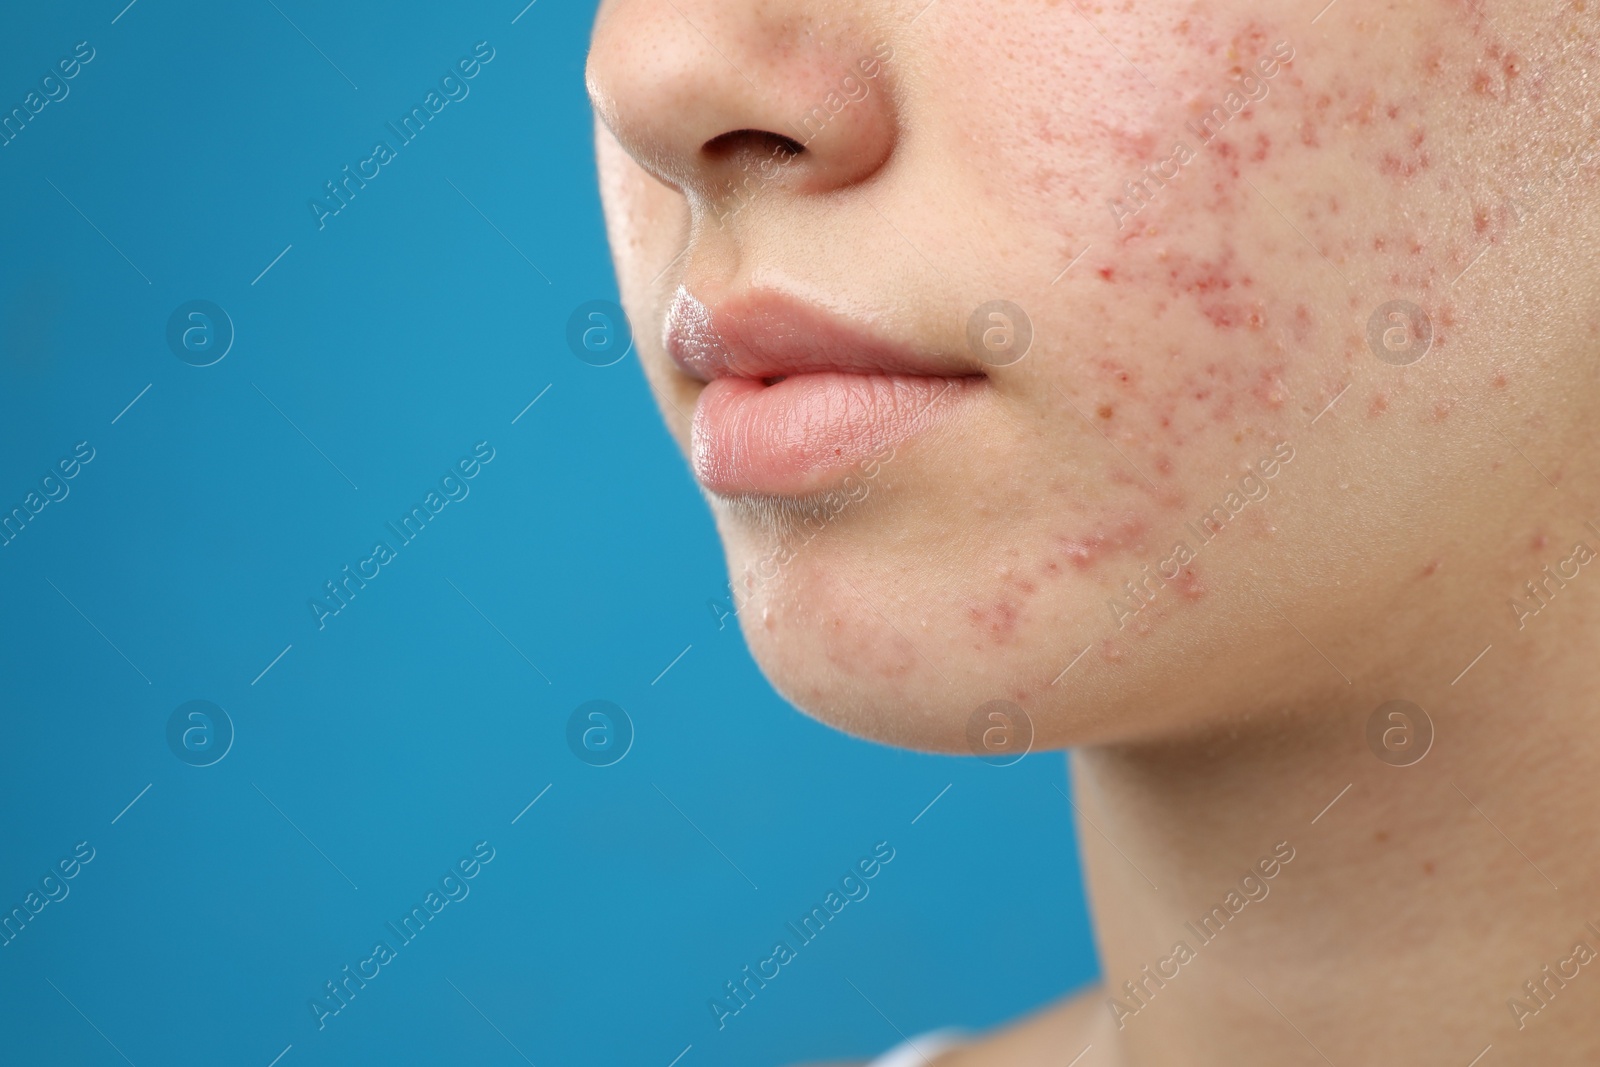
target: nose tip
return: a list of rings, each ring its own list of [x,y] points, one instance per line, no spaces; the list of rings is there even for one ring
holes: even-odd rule
[[[771,185],[799,194],[830,192],[866,179],[888,161],[897,135],[891,80],[892,46],[868,33],[839,31],[831,21],[797,19],[791,11],[780,21],[762,11],[763,5],[718,0],[618,0],[603,7],[594,30],[586,79],[594,108],[615,137],[642,167],[691,198],[721,206],[740,201]]]

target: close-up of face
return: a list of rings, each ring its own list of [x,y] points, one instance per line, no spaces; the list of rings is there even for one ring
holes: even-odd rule
[[[1004,700],[1026,712],[1039,747],[1135,741],[1242,723],[1255,714],[1455,665],[1517,624],[1505,601],[1544,566],[1576,567],[1594,495],[1600,142],[1600,8],[1577,0],[1531,6],[1506,0],[1107,3],[605,0],[588,63],[604,205],[621,291],[650,384],[714,511],[746,640],[774,686],[809,714],[855,734],[920,749],[964,751],[974,710]]]
[[[1600,132],[1600,0],[516,0],[459,4],[110,2],[12,6],[0,52],[0,568],[11,624],[0,644],[0,1065],[441,1063],[704,1067],[1583,1067],[1600,1064]]]

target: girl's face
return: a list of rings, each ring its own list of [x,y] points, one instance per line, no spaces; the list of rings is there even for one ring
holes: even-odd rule
[[[651,386],[713,504],[745,636],[772,681],[800,707],[848,731],[915,747],[966,750],[970,721],[1010,702],[1026,712],[1040,746],[1150,738],[1324,699],[1375,701],[1439,689],[1490,642],[1514,656],[1536,620],[1524,584],[1600,545],[1592,424],[1600,334],[1597,251],[1600,3],[1589,0],[1293,0],[1289,3],[910,0],[605,0],[595,30],[588,79],[598,114],[601,182],[622,293]]]

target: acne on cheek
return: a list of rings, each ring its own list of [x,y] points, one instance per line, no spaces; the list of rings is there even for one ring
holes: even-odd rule
[[[1123,310],[1147,300],[1158,314],[1188,308],[1210,333],[1249,343],[1249,334],[1288,336],[1300,347],[1316,344],[1318,331],[1300,302],[1288,300],[1280,285],[1256,285],[1254,278],[1315,277],[1318,251],[1342,263],[1363,294],[1349,298],[1355,311],[1373,291],[1403,291],[1427,297],[1444,288],[1486,243],[1498,243],[1521,222],[1515,208],[1501,202],[1477,204],[1467,230],[1449,204],[1483,180],[1473,172],[1442,173],[1434,160],[1462,156],[1461,127],[1478,124],[1484,108],[1527,108],[1546,90],[1544,79],[1516,49],[1498,40],[1477,4],[1449,1],[1417,15],[1439,37],[1417,66],[1367,85],[1359,72],[1372,68],[1359,54],[1371,42],[1351,35],[1297,42],[1297,64],[1284,65],[1257,98],[1210,141],[1193,145],[1196,157],[1176,178],[1158,187],[1150,201],[1116,238],[1115,247],[1083,277],[1119,291]],[[1285,203],[1283,208],[1317,248],[1291,246],[1288,255],[1254,256],[1255,270],[1232,253],[1171,263],[1180,247],[1207,248],[1225,223],[1266,211],[1243,177],[1267,184],[1275,176],[1317,172],[1317,158],[1329,158],[1358,201],[1370,178],[1397,191],[1383,196],[1397,222],[1415,213],[1432,221],[1383,228],[1363,240],[1338,218],[1347,206],[1337,191]],[[1177,29],[1191,44],[1182,64],[1187,84],[1216,85],[1220,38],[1186,18]],[[1228,54],[1246,58],[1288,33],[1251,23],[1232,37]],[[1154,157],[1127,158],[1157,139],[1147,135],[1112,138],[1121,166],[1150,164]],[[1428,116],[1443,121],[1457,141],[1435,146]],[[1422,300],[1437,325],[1449,326],[1450,308]],[[1193,107],[1206,111],[1213,103],[1196,91]],[[1281,392],[1268,389],[1256,399],[1281,402]],[[1438,330],[1433,344],[1448,345],[1451,336]],[[1350,51],[1349,62],[1334,62],[1340,48]],[[1355,168],[1339,169],[1345,159],[1355,159]],[[1464,94],[1478,103],[1456,104]],[[1459,122],[1464,108],[1473,121]]]
[[[1080,517],[1081,530],[1056,536],[1056,551],[1044,554],[1040,582],[1052,582],[1065,568],[1107,583],[1118,573],[1113,561],[1136,562],[1149,554],[1144,539],[1150,527],[1169,525],[1170,512],[1182,505],[1180,460],[1228,433],[1237,444],[1247,434],[1273,428],[1271,417],[1284,415],[1292,397],[1285,379],[1296,355],[1327,344],[1326,307],[1274,284],[1272,279],[1324,269],[1313,250],[1295,246],[1291,230],[1268,242],[1288,251],[1275,256],[1242,256],[1227,235],[1245,210],[1260,216],[1271,209],[1243,199],[1256,195],[1242,179],[1245,167],[1300,166],[1309,140],[1321,144],[1323,136],[1284,137],[1290,121],[1270,109],[1296,114],[1308,95],[1295,67],[1283,66],[1257,97],[1176,176],[1161,187],[1118,239],[1092,255],[1074,283],[1093,300],[1092,331],[1117,340],[1107,354],[1079,364],[1085,383],[1081,412],[1140,465],[1137,476],[1114,456],[1104,461],[1109,482],[1147,492],[1146,474],[1175,488],[1138,519]],[[1194,84],[1218,85],[1219,55],[1249,58],[1270,52],[1274,34],[1256,23],[1227,40],[1203,37],[1194,20],[1182,26],[1194,42]],[[1369,124],[1401,114],[1368,94],[1354,101],[1347,90],[1338,89],[1312,97],[1309,108],[1324,121],[1347,120]],[[1128,133],[1109,132],[1106,143],[1123,167],[1153,163],[1159,137],[1138,126]],[[1010,595],[970,612],[972,626],[988,634],[1008,633],[1018,609]],[[1167,605],[1201,598],[1206,586],[1192,568],[1168,584]],[[1315,210],[1332,227],[1345,208],[1338,193],[1319,198]],[[1128,322],[1144,323],[1145,336],[1129,338]],[[1169,608],[1148,612],[1143,628]],[[1411,146],[1425,153],[1426,135]],[[1418,164],[1408,155],[1399,170]]]
[[[987,606],[973,605],[967,608],[968,622],[981,636],[996,645],[1009,644],[1015,636],[1022,609],[1017,599],[1008,597],[991,603]],[[981,650],[984,644],[980,641],[974,644],[973,648]]]
[[[1314,41],[1295,42],[1301,62],[1282,68],[1265,97],[1254,101],[1139,213],[1129,230],[1095,249],[1069,279],[1084,338],[1108,341],[1098,359],[1073,361],[1081,376],[1080,412],[1138,462],[1141,477],[1111,456],[1103,464],[1108,482],[1144,492],[1151,501],[1138,520],[1077,515],[1078,530],[1055,535],[1053,550],[1042,551],[1034,590],[1007,589],[967,613],[972,628],[998,643],[1010,638],[1030,599],[1065,573],[1076,572],[1101,585],[1123,577],[1115,563],[1145,561],[1145,532],[1166,526],[1173,498],[1156,499],[1141,474],[1178,485],[1187,473],[1171,457],[1204,452],[1226,432],[1237,444],[1245,434],[1272,430],[1295,399],[1285,378],[1293,368],[1313,379],[1293,387],[1323,404],[1350,381],[1338,367],[1371,361],[1365,339],[1347,325],[1396,293],[1418,300],[1433,321],[1435,349],[1451,344],[1458,314],[1441,292],[1486,242],[1500,242],[1521,221],[1501,203],[1460,211],[1461,196],[1484,178],[1443,165],[1473,146],[1461,132],[1462,95],[1472,122],[1493,118],[1483,108],[1516,107],[1536,82],[1526,61],[1497,41],[1466,0],[1440,0],[1447,12],[1440,39],[1421,59],[1421,82],[1411,68],[1362,85],[1368,38],[1340,34],[1317,65],[1309,62]],[[1190,567],[1124,633],[1100,643],[1100,658],[1113,663],[1125,653],[1128,639],[1206,591],[1205,580]],[[1103,145],[1130,174],[1164,156],[1165,138],[1137,125],[1122,133],[1102,121]],[[1281,222],[1242,179],[1248,176],[1267,191],[1284,190],[1280,208],[1306,236],[1257,228]],[[1215,85],[1219,40],[1197,43],[1191,84]],[[1239,35],[1231,53],[1248,58],[1284,35],[1255,26]],[[1069,258],[1093,240],[1082,214],[1061,235]],[[1367,396],[1365,417],[1383,417],[1403,380]],[[1321,255],[1339,262],[1354,284],[1347,294]],[[1095,180],[1068,167],[1051,173],[1080,187]],[[1443,401],[1420,417],[1442,422],[1452,411]],[[1227,234],[1242,231],[1249,256],[1236,252]],[[1183,25],[1198,42],[1199,29],[1188,19]],[[1368,219],[1365,231],[1347,220]]]
[[[1125,432],[1129,450],[1145,449],[1140,461],[1159,480],[1172,476],[1171,452],[1282,408],[1292,397],[1285,379],[1297,354],[1323,352],[1350,365],[1370,361],[1365,338],[1350,332],[1327,338],[1318,317],[1329,317],[1325,304],[1314,314],[1305,302],[1266,292],[1227,246],[1208,260],[1165,250],[1141,257],[1133,253],[1155,247],[1146,233],[1125,241],[1119,258],[1091,265],[1085,279],[1096,288],[1128,290],[1131,305],[1154,291],[1154,318],[1185,306],[1215,335],[1231,335],[1236,359],[1219,372],[1215,364],[1187,367],[1204,340],[1174,352],[1168,365],[1187,369],[1132,377],[1106,359],[1096,370],[1095,416],[1107,433]],[[1414,294],[1431,319],[1435,351],[1451,346],[1460,316],[1442,292],[1486,246],[1501,244],[1526,221],[1518,206],[1501,202],[1451,212],[1451,198],[1425,199],[1474,181],[1473,176],[1429,176],[1434,164],[1427,130],[1413,118],[1421,110],[1413,100],[1385,103],[1371,90],[1361,95],[1336,85],[1310,98],[1300,127],[1310,133],[1301,141],[1324,143],[1318,123],[1382,130],[1364,162],[1370,174],[1400,188],[1388,200],[1433,207],[1431,221],[1386,229],[1343,248],[1319,226],[1337,227],[1344,205],[1337,193],[1321,197],[1299,223],[1344,262],[1364,295],[1346,296],[1347,312],[1358,317],[1381,295]],[[1515,106],[1520,82],[1528,85],[1523,61],[1513,52],[1490,42],[1477,64],[1497,63],[1502,79],[1488,106]],[[1387,414],[1400,393],[1416,386],[1404,379],[1368,396],[1365,415],[1375,420]],[[1426,61],[1438,80],[1471,78],[1481,86],[1481,71],[1468,76],[1459,50],[1448,64],[1437,51]],[[1306,389],[1311,395],[1333,397],[1349,380],[1303,359],[1319,382]],[[1451,416],[1454,405],[1441,399],[1416,416],[1424,422],[1443,422]],[[1263,263],[1259,273],[1271,278],[1275,264]],[[1114,480],[1135,485],[1124,472],[1115,471]],[[1222,151],[1216,160],[1229,165],[1235,157]],[[1505,388],[1503,372],[1491,384]],[[1299,154],[1292,140],[1286,156]]]
[[[1145,535],[1149,527],[1149,520],[1140,514],[1126,514],[1121,517],[1092,524],[1087,532],[1056,536],[1056,554],[1061,561],[1080,572],[1094,569],[1109,558],[1120,555],[1145,552]]]
[[[1282,408],[1287,394],[1283,379],[1291,353],[1323,348],[1351,363],[1366,357],[1365,340],[1348,332],[1329,345],[1318,317],[1305,303],[1265,291],[1227,245],[1208,259],[1177,251],[1192,234],[1171,234],[1163,249],[1148,231],[1125,236],[1112,257],[1091,265],[1085,282],[1128,292],[1120,314],[1155,292],[1153,319],[1185,308],[1213,331],[1245,344],[1250,358],[1169,373],[1134,361],[1141,375],[1106,357],[1087,366],[1100,389],[1092,414],[1108,433],[1119,427],[1176,448],[1223,425]],[[1428,134],[1410,101],[1385,102],[1378,93],[1333,86],[1306,96],[1296,138],[1285,140],[1285,165],[1298,165],[1304,150],[1336,145],[1352,130],[1362,131],[1372,146],[1364,165],[1373,177],[1404,186],[1424,179],[1435,164]],[[1426,257],[1433,245],[1445,245],[1437,234],[1388,230],[1370,237],[1370,252],[1352,245],[1345,253],[1361,267],[1382,267],[1380,288],[1429,294],[1449,279]],[[1181,600],[1201,600],[1207,585],[1192,567],[1167,584],[1174,597],[1155,600],[1123,634],[1101,642],[1101,660],[1115,663],[1129,650],[1126,641],[1150,631]],[[1127,548],[1108,535],[1091,533],[1065,539],[1075,568],[1107,572],[1102,564]],[[1314,230],[1314,238],[1338,254],[1336,240],[1316,227],[1336,227],[1345,204],[1332,193],[1315,204],[1301,224]],[[1488,241],[1515,221],[1504,210],[1480,211],[1469,219],[1471,231]],[[1437,348],[1448,343],[1457,318],[1452,306],[1442,300],[1429,307]],[[1275,139],[1260,133],[1239,142],[1263,161],[1274,153]],[[1241,153],[1218,142],[1213,164],[1232,177]],[[1503,89],[1522,76],[1522,60],[1513,58],[1501,69]],[[1389,396],[1379,391],[1365,407],[1369,419],[1389,411]],[[1170,197],[1174,217],[1194,208],[1195,198]],[[1436,402],[1429,417],[1439,422],[1451,415],[1451,404]],[[1460,69],[1436,54],[1427,61],[1439,73]],[[1222,197],[1212,197],[1202,205],[1215,211],[1231,208]],[[1488,45],[1485,58],[1505,60],[1508,53]],[[1258,274],[1272,278],[1276,264],[1264,261]],[[1285,86],[1307,90],[1299,78],[1287,78]],[[1363,309],[1363,300],[1350,295],[1349,310]],[[1449,266],[1465,266],[1460,253],[1451,253]],[[1191,355],[1207,343],[1202,341],[1174,357]],[[1158,477],[1170,474],[1170,464],[1157,464]],[[1250,533],[1270,537],[1270,525]],[[1460,232],[1462,218],[1446,220]],[[1329,396],[1343,386],[1330,381]],[[1504,388],[1504,373],[1493,383]]]
[[[1593,150],[1592,134],[1564,130],[1551,99],[1578,94],[1593,59],[1579,47],[1541,47],[1541,43],[1581,39],[1577,18],[1594,18],[1588,2],[1561,3],[1509,22],[1542,54],[1530,59],[1502,36],[1479,2],[1449,2],[1448,44],[1432,44],[1415,67],[1420,87],[1413,99],[1384,109],[1389,128],[1375,133],[1374,168],[1397,196],[1438,196],[1446,210],[1436,211],[1431,234],[1408,233],[1391,243],[1381,235],[1373,238],[1372,253],[1393,256],[1386,280],[1390,288],[1432,296],[1449,287],[1482,252],[1515,238],[1541,208],[1551,208],[1558,193],[1569,192],[1575,183],[1595,180],[1597,169],[1573,163],[1575,149]],[[1430,102],[1455,131],[1517,130],[1516,138],[1489,147],[1470,135],[1433,153],[1429,132],[1418,116]],[[1434,319],[1436,348],[1450,340],[1438,327],[1455,325],[1452,307],[1419,300]],[[1434,168],[1435,156],[1446,159],[1476,156],[1474,168]],[[1465,201],[1465,210],[1448,210]]]

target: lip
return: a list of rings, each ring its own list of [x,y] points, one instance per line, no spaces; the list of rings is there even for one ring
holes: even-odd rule
[[[667,317],[664,344],[673,361],[689,376],[705,383],[694,410],[690,454],[696,476],[709,490],[727,496],[756,495],[798,496],[823,490],[855,468],[870,478],[896,446],[945,418],[985,377],[969,362],[891,342],[864,328],[781,293],[762,290],[738,295],[709,306],[680,286]]]

